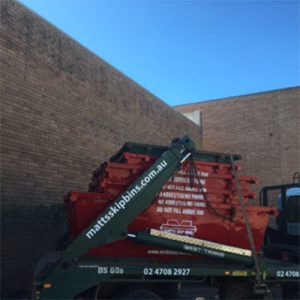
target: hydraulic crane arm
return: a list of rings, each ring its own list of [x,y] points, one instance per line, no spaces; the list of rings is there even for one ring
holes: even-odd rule
[[[110,243],[127,238],[127,228],[139,214],[149,207],[168,179],[176,172],[178,168],[191,154],[195,148],[195,144],[189,136],[184,137],[176,140],[166,152],[146,171],[100,215],[96,219],[96,220],[63,250],[61,257],[47,275],[40,279],[42,284],[46,282],[51,288],[43,291],[43,299],[47,299],[61,297],[68,297],[67,289],[75,289],[73,281],[77,281],[77,289],[82,291],[84,287],[87,288],[92,284],[85,278],[81,278],[79,283],[76,274],[76,265],[80,258],[91,249]]]

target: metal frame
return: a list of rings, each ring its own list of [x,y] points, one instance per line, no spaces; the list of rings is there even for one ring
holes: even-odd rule
[[[45,281],[39,286],[37,285],[34,295],[34,299],[53,299],[57,298],[64,299],[70,299],[82,292],[87,287],[97,286],[109,282],[119,282],[128,283],[132,282],[141,283],[166,282],[170,283],[183,282],[196,282],[201,281],[204,276],[208,276],[218,278],[247,278],[254,281],[256,274],[255,270],[240,263],[224,263],[224,261],[215,259],[202,261],[189,261],[177,263],[160,263],[141,260],[113,260],[107,259],[105,260],[88,258],[84,258],[73,265],[72,270],[67,275],[62,273],[57,282],[52,283]],[[298,282],[300,277],[300,270],[299,265],[288,263],[283,263],[273,260],[263,260],[263,267],[261,271],[265,282]],[[59,288],[54,284],[60,284]]]

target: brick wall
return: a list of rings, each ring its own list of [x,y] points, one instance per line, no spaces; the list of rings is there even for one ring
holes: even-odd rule
[[[209,150],[229,152],[235,152],[241,154],[243,159],[244,172],[250,175],[254,175],[258,177],[262,185],[273,185],[291,182],[293,173],[297,171],[300,172],[300,87],[280,90],[206,102],[181,106],[175,108],[182,113],[190,113],[194,111],[201,111],[201,116],[203,139],[203,149]]]
[[[33,268],[39,258],[62,233],[64,214],[62,206],[63,196],[68,190],[86,191],[92,171],[118,150],[125,141],[162,144],[169,144],[173,137],[189,134],[199,143],[200,139],[199,128],[183,116],[106,63],[98,57],[15,1],[1,0],[1,31],[0,36],[1,58],[1,183],[1,207],[2,271],[1,298],[23,297],[31,284]]]

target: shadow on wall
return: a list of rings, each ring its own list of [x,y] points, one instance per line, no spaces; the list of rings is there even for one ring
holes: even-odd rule
[[[38,206],[22,205],[1,205],[1,299],[31,298],[31,288],[34,269],[39,259],[53,247],[54,243],[63,233],[65,221],[65,213],[63,204],[58,204],[43,206]]]

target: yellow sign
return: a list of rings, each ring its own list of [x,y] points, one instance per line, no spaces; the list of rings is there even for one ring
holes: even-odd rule
[[[247,271],[233,271],[232,274],[232,276],[243,277],[247,277]]]

